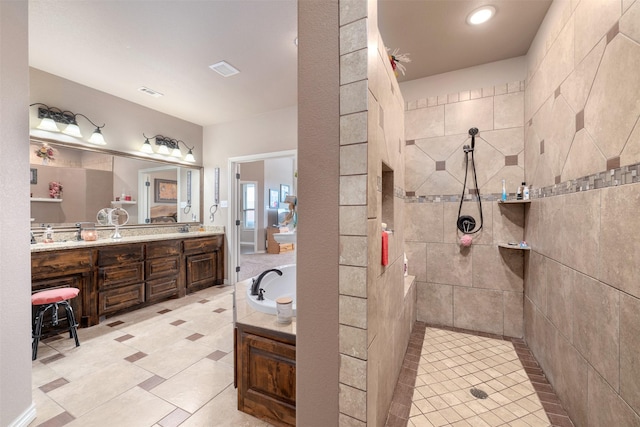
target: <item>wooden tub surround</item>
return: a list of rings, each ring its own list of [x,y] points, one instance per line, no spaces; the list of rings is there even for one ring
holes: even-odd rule
[[[224,234],[200,232],[126,238],[119,241],[105,240],[67,244],[44,244],[32,245],[31,261],[32,293],[50,289],[73,287],[80,290],[79,296],[71,301],[75,316],[82,328],[98,324],[101,320],[118,313],[143,307],[165,299],[184,297],[187,293],[224,283]],[[59,317],[66,317],[63,310]]]

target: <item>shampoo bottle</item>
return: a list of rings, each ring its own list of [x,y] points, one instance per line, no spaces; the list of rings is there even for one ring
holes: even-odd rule
[[[529,200],[529,195],[530,191],[528,186],[524,183],[523,184],[524,188],[523,189],[523,200]]]
[[[523,198],[523,193],[525,185],[525,182],[522,182],[522,183],[518,188],[516,196],[517,201],[518,200],[522,200]]]
[[[506,201],[507,200],[506,185],[505,179],[502,179],[502,194],[501,199],[502,201]]]

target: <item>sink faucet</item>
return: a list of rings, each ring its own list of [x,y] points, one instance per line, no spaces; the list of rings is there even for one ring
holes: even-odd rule
[[[280,276],[283,274],[281,270],[275,269],[270,269],[261,273],[257,278],[252,281],[251,295],[259,295],[259,287],[261,282],[265,275],[271,272],[275,272],[276,273]]]

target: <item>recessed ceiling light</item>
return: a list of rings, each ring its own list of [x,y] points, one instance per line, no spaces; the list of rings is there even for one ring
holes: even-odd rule
[[[474,25],[478,25],[483,23],[489,20],[495,15],[496,11],[495,7],[491,6],[483,6],[473,11],[467,18],[467,23]]]
[[[239,73],[240,71],[225,61],[222,61],[209,66],[213,71],[215,71],[224,77],[228,77]]]
[[[142,87],[138,88],[138,92],[139,91],[154,97],[160,97],[164,96],[162,93],[158,92],[146,87]]]

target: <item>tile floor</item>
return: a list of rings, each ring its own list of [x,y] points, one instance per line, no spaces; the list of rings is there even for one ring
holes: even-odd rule
[[[270,425],[237,410],[236,393],[233,382],[232,286],[222,286],[203,290],[180,299],[169,300],[146,308],[105,320],[99,325],[89,328],[79,329],[80,347],[74,347],[74,342],[65,334],[46,339],[40,343],[37,360],[32,363],[32,387],[38,416],[30,426],[116,426],[120,427],[223,426],[268,426]]]
[[[573,427],[558,398],[524,342],[518,339],[506,339],[486,334],[482,336],[462,330],[427,327],[423,322],[417,322],[412,333],[400,376],[395,391],[386,427],[495,426],[546,427],[550,426]],[[470,393],[474,389],[485,393],[479,399]]]
[[[107,320],[96,326],[79,330],[81,346],[76,348],[67,333],[42,341],[32,372],[33,394],[38,416],[30,426],[80,426],[157,427],[230,426],[265,427],[270,425],[236,410],[236,391],[233,385],[233,363],[232,286],[221,286],[203,290],[180,299],[170,300]],[[387,426],[433,427],[446,426],[572,426],[553,391],[522,340],[507,340],[430,327],[418,322],[414,329],[394,396]],[[476,399],[469,392],[475,386],[488,394],[487,399]]]

